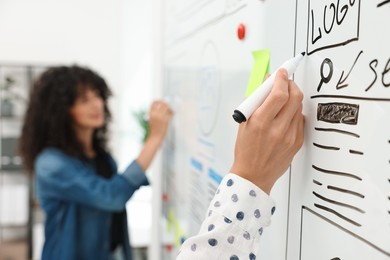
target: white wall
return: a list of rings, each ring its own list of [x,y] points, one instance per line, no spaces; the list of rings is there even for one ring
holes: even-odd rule
[[[158,20],[161,1],[157,0],[127,1],[123,0],[123,31],[122,76],[123,87],[120,99],[120,130],[119,134],[121,142],[120,151],[120,167],[125,167],[138,153],[141,146],[140,139],[141,137],[140,132],[133,118],[132,111],[148,108],[153,98],[160,97],[157,92],[158,88],[159,79],[156,74],[156,70],[159,66],[159,62],[156,56],[158,54],[159,36],[160,31],[154,26]],[[132,200],[128,203],[127,207],[129,214],[129,221],[133,245],[138,246],[144,246],[148,245],[150,249],[149,255],[149,259],[159,259],[159,251],[160,243],[158,242],[160,237],[159,228],[160,215],[155,213],[160,213],[159,204],[156,203],[159,195],[159,170],[157,157],[148,173],[152,183],[152,187],[143,188],[135,194]],[[137,211],[136,215],[131,213]],[[153,196],[153,205],[151,202]],[[152,227],[153,233],[150,232]]]
[[[0,5],[0,45],[0,57],[1,61],[49,63],[79,63],[89,65],[103,73],[114,84],[118,84],[120,59],[121,15],[121,2],[105,0],[64,0],[60,1],[46,0],[1,0]]]
[[[153,31],[155,21],[154,16],[160,12],[153,3],[160,0],[144,0],[140,1],[116,0],[0,0],[0,63],[31,64],[76,64],[89,66],[103,76],[111,87],[114,93],[111,103],[114,121],[111,127],[112,137],[110,147],[118,163],[119,169],[124,169],[128,163],[136,157],[141,147],[139,130],[132,114],[134,110],[149,107],[152,97],[156,96],[152,89],[156,82],[154,72],[157,62],[155,56],[156,38]],[[132,241],[141,246],[150,242],[151,200],[151,189],[141,189],[128,204]],[[136,210],[138,214],[130,214]]]
[[[121,84],[121,42],[122,24],[121,1],[98,0],[0,0],[0,63],[33,64],[76,64],[90,66],[104,77],[112,88],[117,98]],[[114,106],[117,102],[112,102],[111,108],[116,116],[118,108]],[[116,127],[113,127],[114,137]],[[114,139],[113,145],[118,142]]]
[[[121,69],[122,67],[122,81],[123,85],[119,99],[120,106],[119,117],[119,136],[122,146],[118,147],[119,153],[120,168],[124,167],[137,155],[140,148],[140,131],[132,113],[141,109],[148,109],[152,98],[153,61],[152,24],[153,18],[152,13],[153,7],[152,0],[132,1],[123,0],[123,7],[122,12],[123,20],[122,41],[123,47]]]

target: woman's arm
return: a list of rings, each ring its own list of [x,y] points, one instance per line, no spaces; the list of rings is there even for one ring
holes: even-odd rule
[[[162,101],[156,101],[152,104],[149,116],[149,127],[150,131],[148,136],[142,149],[137,159],[137,161],[143,170],[146,171],[150,165],[154,157],[165,137],[170,120],[172,116],[172,112],[166,103]]]
[[[115,174],[111,179],[106,179],[96,175],[89,168],[77,165],[77,161],[67,156],[57,149],[48,149],[41,154],[37,159],[35,165],[35,172],[37,176],[37,188],[40,199],[45,200],[54,199],[75,202],[106,210],[114,211],[123,210],[127,201],[140,186],[149,184],[144,172],[149,166],[153,158],[161,144],[165,136],[172,113],[164,102],[158,101],[153,103],[150,115],[150,134],[137,160],[133,161],[122,174]]]
[[[271,217],[275,210],[275,206],[273,200],[264,192],[251,182],[234,174],[229,174],[224,177],[221,183],[214,198],[211,202],[207,213],[198,235],[187,239],[183,245],[177,259],[183,260],[198,259],[202,260],[211,259],[256,259],[258,252],[258,247],[264,228],[270,225]]]
[[[144,172],[135,160],[132,162],[122,174],[116,174],[110,179],[103,178],[95,174],[94,170],[83,164],[76,159],[67,156],[57,149],[47,149],[38,156],[35,165],[35,171],[37,178],[37,192],[41,202],[55,200],[79,203],[101,209],[112,211],[116,211],[124,209],[126,202],[139,187],[149,184]]]

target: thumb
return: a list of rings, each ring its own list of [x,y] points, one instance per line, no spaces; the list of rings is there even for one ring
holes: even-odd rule
[[[286,69],[282,68],[277,71],[275,78],[274,87],[273,85],[272,91],[281,91],[287,93],[288,93],[288,74]]]

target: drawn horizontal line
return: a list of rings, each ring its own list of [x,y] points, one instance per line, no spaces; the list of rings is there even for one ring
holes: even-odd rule
[[[319,204],[314,203],[314,206],[318,208],[329,212],[335,215],[352,224],[356,226],[361,227],[361,224],[358,223],[348,218],[334,210]]]
[[[340,46],[344,46],[354,41],[358,41],[360,39],[357,37],[355,38],[353,38],[345,41],[341,43],[334,44],[325,46],[311,50],[312,51],[307,51],[307,55],[310,55],[315,53],[316,52],[330,48],[332,48]],[[309,48],[310,47],[306,48],[309,49]]]
[[[330,132],[334,132],[348,135],[353,136],[359,138],[360,138],[360,135],[359,135],[355,133],[343,130],[336,129],[332,128],[321,128],[315,127],[315,130],[320,131]]]
[[[343,176],[350,177],[361,181],[363,179],[358,176],[350,173],[349,173],[334,171],[321,168],[314,165],[312,165],[312,169],[313,168],[318,171],[328,174],[331,174]]]
[[[310,97],[313,99],[318,98],[335,98],[350,99],[357,100],[374,101],[381,101],[390,102],[390,98],[375,98],[361,97],[355,96],[337,95],[315,95]]]
[[[364,155],[364,153],[360,151],[352,150],[350,149],[349,151],[351,154]]]
[[[331,203],[340,206],[348,208],[364,214],[365,214],[365,211],[357,207],[344,203],[334,200],[330,199],[319,194],[313,191],[313,194],[318,198],[329,203]]]
[[[386,4],[390,3],[390,0],[387,0],[383,2],[378,4],[377,6],[378,8]]]
[[[318,184],[316,185],[322,186],[322,183],[318,181],[313,179],[313,183]]]
[[[313,145],[319,148],[329,150],[340,150],[340,149],[339,147],[327,146],[318,144],[313,142]]]
[[[356,192],[349,190],[333,186],[329,185],[327,187],[328,189],[337,191],[349,194],[354,195],[361,198],[365,198],[365,196],[364,195],[357,192]]]

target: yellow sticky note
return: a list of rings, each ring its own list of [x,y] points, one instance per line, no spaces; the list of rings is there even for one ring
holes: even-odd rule
[[[175,244],[177,248],[180,248],[183,242],[183,241],[186,237],[186,233],[182,227],[181,226],[179,222],[177,221],[175,224]]]
[[[265,49],[256,51],[255,50],[252,54],[254,59],[254,62],[252,70],[246,92],[245,96],[248,96],[253,92],[262,84],[265,79],[266,75],[269,73],[270,65],[270,49]]]
[[[187,236],[186,233],[180,224],[180,223],[173,209],[171,207],[168,211],[167,218],[167,230],[169,233],[173,233],[174,237],[174,242],[177,248],[180,248],[183,241],[186,237]]]
[[[168,211],[167,218],[167,230],[168,232],[172,232],[174,227],[174,224],[176,220],[176,217],[174,212],[173,209],[169,209]]]

